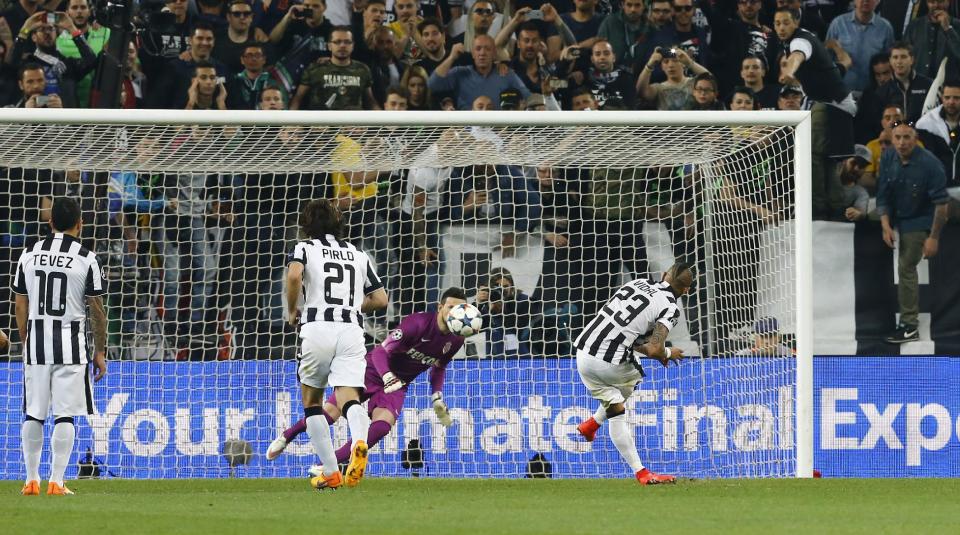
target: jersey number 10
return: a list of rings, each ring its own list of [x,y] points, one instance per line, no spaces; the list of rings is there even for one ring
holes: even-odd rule
[[[38,311],[40,315],[46,315],[59,317],[65,315],[66,305],[67,279],[66,274],[61,272],[52,272],[48,275],[45,271],[35,271],[37,279],[39,292],[38,301]],[[59,282],[59,293],[57,293],[57,282]]]

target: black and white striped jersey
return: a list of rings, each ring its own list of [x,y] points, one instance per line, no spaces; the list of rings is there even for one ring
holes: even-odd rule
[[[367,254],[346,241],[339,240],[330,234],[322,237],[297,243],[291,255],[290,262],[299,262],[304,265],[303,286],[304,307],[301,317],[301,323],[320,321],[353,323],[363,326],[361,307],[365,296],[383,286],[375,272]]]
[[[90,359],[86,333],[87,308],[85,297],[104,294],[105,288],[103,275],[95,255],[81,244],[76,238],[64,233],[56,233],[48,236],[22,252],[14,279],[13,292],[27,296],[29,304],[28,335],[23,361],[27,364],[86,364]]]
[[[657,323],[661,323],[669,330],[676,326],[680,316],[680,310],[676,298],[670,290],[667,283],[641,279],[637,279],[622,286],[611,298],[592,321],[587,324],[575,342],[576,348],[593,357],[616,364],[632,361],[633,346],[652,334]]]

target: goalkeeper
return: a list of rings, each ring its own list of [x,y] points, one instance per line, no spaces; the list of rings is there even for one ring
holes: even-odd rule
[[[446,367],[464,343],[462,337],[451,333],[446,323],[446,317],[454,306],[467,302],[464,289],[453,287],[442,293],[438,313],[426,312],[410,314],[401,321],[399,326],[391,332],[385,341],[368,353],[365,380],[365,390],[360,398],[361,403],[369,399],[368,409],[371,419],[366,445],[372,447],[391,431],[403,406],[409,383],[427,369],[431,369],[430,376],[433,407],[441,424],[448,427],[453,423],[442,395]],[[266,458],[272,460],[279,456],[290,441],[306,430],[305,420],[301,419],[275,439],[267,449]],[[341,415],[332,394],[322,408],[328,423],[332,425]],[[350,456],[350,441],[336,451],[338,464],[346,462]]]

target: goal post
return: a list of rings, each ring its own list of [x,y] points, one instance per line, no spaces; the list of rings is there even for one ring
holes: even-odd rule
[[[272,463],[261,454],[276,432],[302,415],[295,381],[296,334],[284,327],[283,276],[286,256],[297,239],[297,213],[305,199],[325,197],[338,202],[348,226],[348,237],[371,255],[392,301],[386,313],[369,315],[365,324],[369,347],[383,339],[404,314],[432,310],[444,288],[458,285],[483,306],[487,326],[448,367],[444,391],[455,425],[444,429],[430,410],[428,381],[414,382],[394,430],[371,454],[371,474],[400,476],[415,471],[438,477],[521,477],[549,464],[554,477],[619,477],[627,472],[603,432],[593,444],[579,440],[574,425],[597,408],[577,377],[572,340],[622,282],[638,276],[656,277],[676,260],[692,263],[697,277],[670,342],[689,355],[678,368],[641,360],[647,375],[627,405],[642,459],[651,469],[697,477],[811,477],[813,469],[812,232],[809,113],[803,112],[331,112],[3,109],[0,116],[0,210],[9,213],[0,237],[0,271],[6,288],[21,249],[46,231],[44,219],[51,198],[64,195],[80,197],[84,215],[83,239],[107,270],[111,373],[95,390],[98,413],[78,428],[78,460],[89,457],[120,477],[290,477],[314,460],[303,438]],[[0,480],[22,477],[19,444],[22,369],[11,306],[0,309],[0,325],[15,341],[10,361],[0,365]],[[423,447],[424,467],[409,462],[416,443]],[[345,425],[337,422],[335,443],[345,439]]]

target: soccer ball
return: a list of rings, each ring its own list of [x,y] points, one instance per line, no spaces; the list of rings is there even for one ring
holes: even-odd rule
[[[448,327],[452,333],[464,337],[469,337],[479,332],[483,326],[483,319],[480,311],[474,305],[467,303],[462,303],[452,308],[445,319]]]

